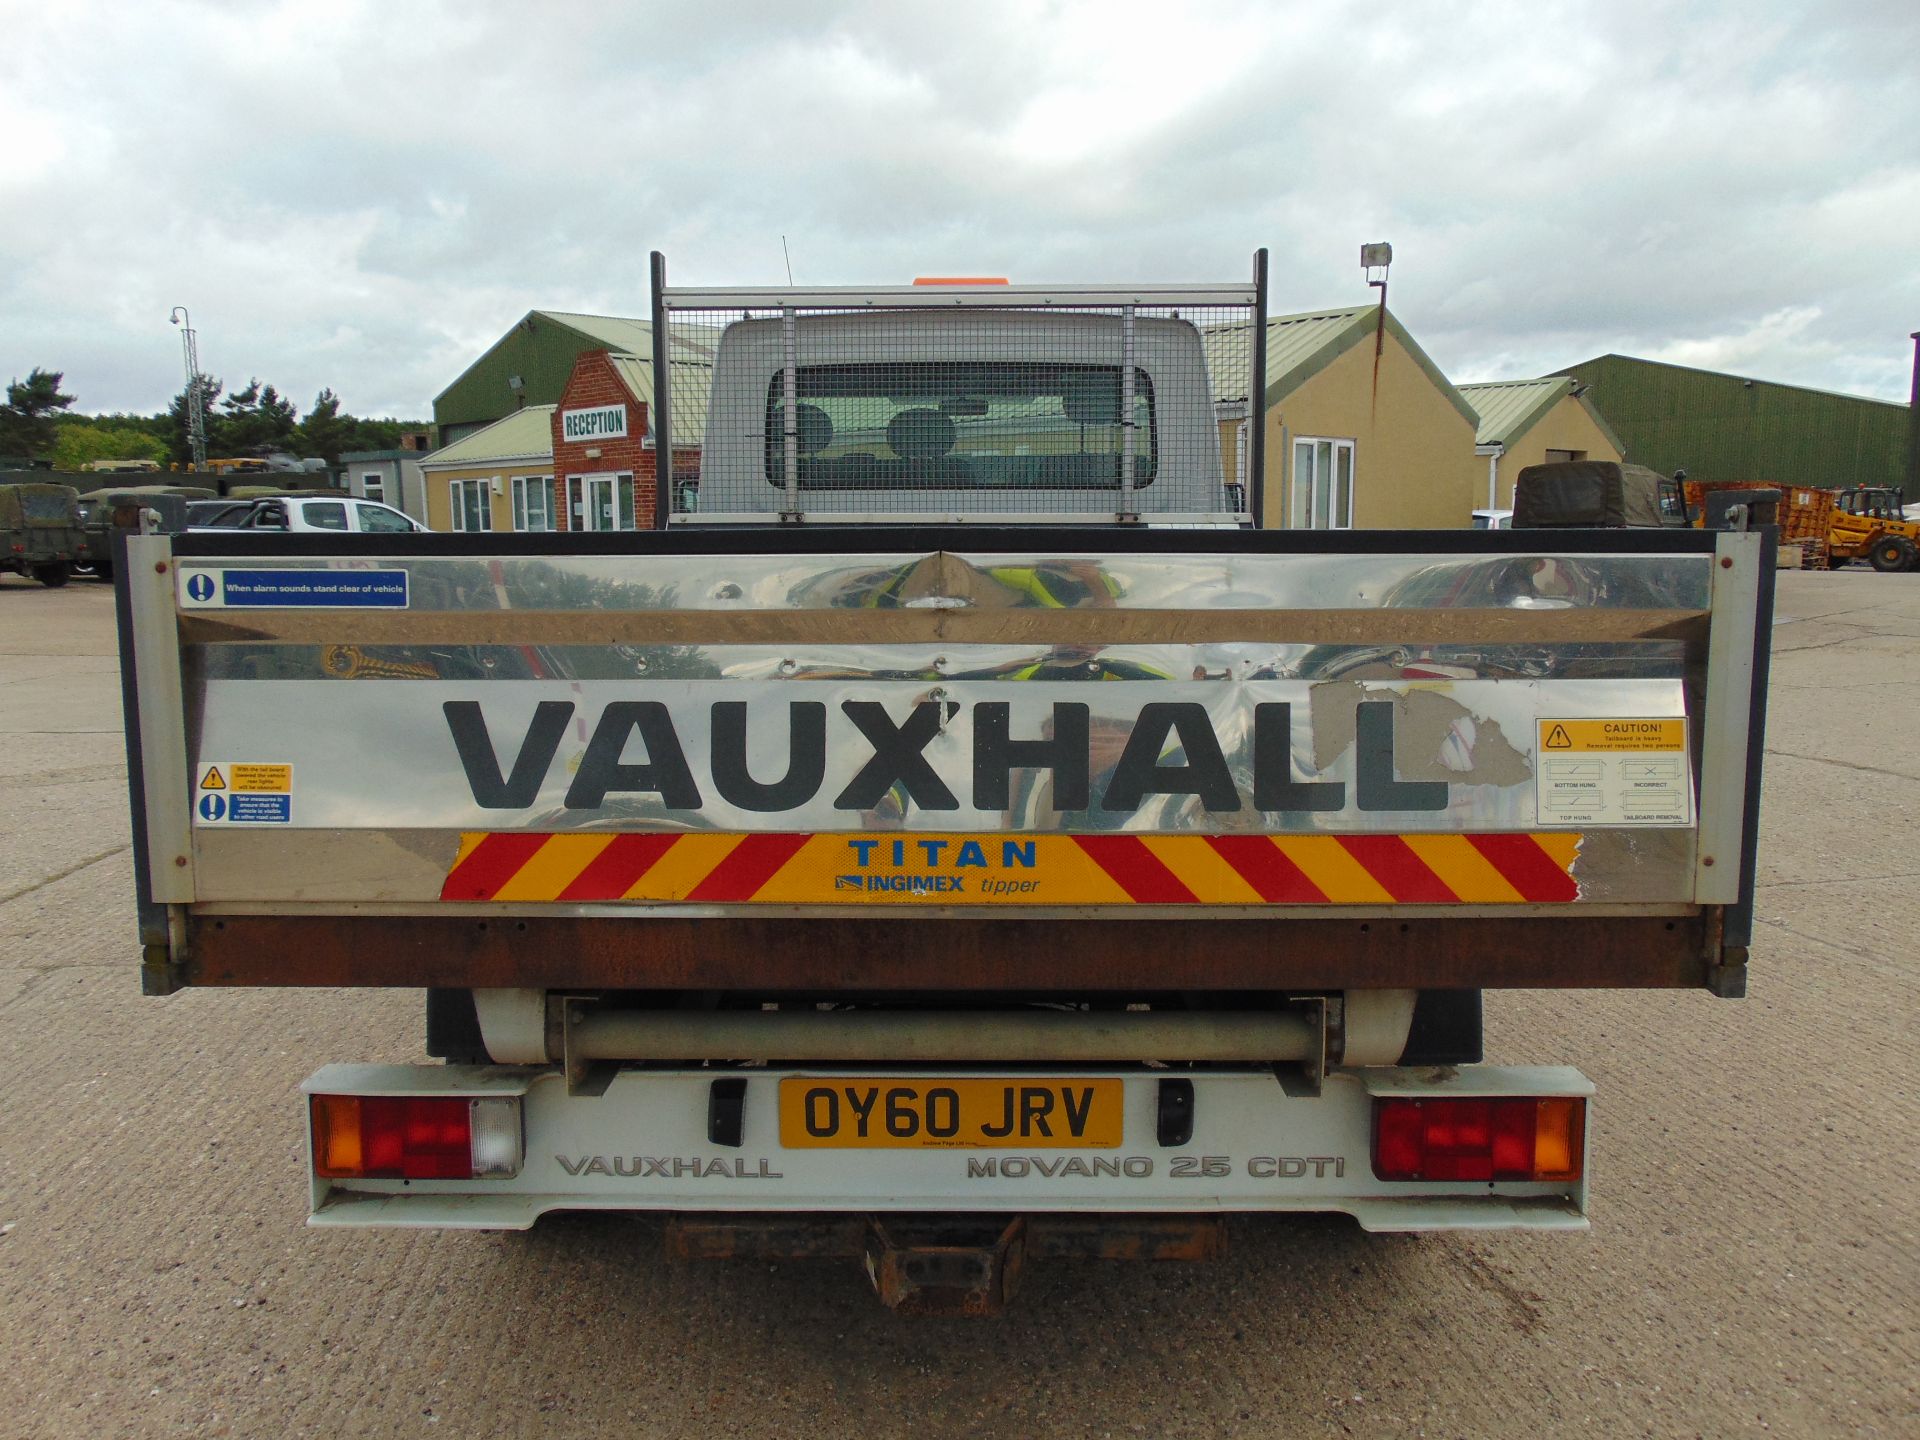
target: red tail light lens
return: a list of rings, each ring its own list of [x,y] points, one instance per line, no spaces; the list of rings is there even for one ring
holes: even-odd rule
[[[1585,1099],[1574,1097],[1504,1097],[1483,1099],[1381,1098],[1375,1099],[1372,1167],[1377,1178],[1389,1181],[1568,1181],[1580,1179],[1583,1158]]]
[[[466,1098],[372,1097],[318,1095],[311,1099],[315,1172],[324,1178],[468,1179],[473,1176],[471,1105]]]

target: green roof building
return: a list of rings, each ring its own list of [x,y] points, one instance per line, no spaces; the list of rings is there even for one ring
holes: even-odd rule
[[[1485,508],[1512,508],[1515,477],[1526,467],[1546,463],[1583,460],[1621,461],[1623,444],[1591,402],[1583,386],[1567,376],[1469,384],[1458,387],[1479,418],[1475,436],[1476,452],[1487,465]]]
[[[1473,450],[1477,413],[1395,316],[1372,304],[1269,317],[1266,403],[1265,524],[1285,528],[1465,528],[1471,521],[1480,466]]]
[[[1588,387],[1584,393],[1620,437],[1629,460],[1665,473],[1684,468],[1692,479],[1707,481],[1762,481],[1809,486],[1902,485],[1909,410],[1906,405],[1612,354],[1571,366],[1561,372]]]
[[[449,446],[524,407],[557,404],[580,354],[596,350],[641,357],[651,366],[653,328],[647,320],[533,309],[434,399],[434,415],[440,446]],[[711,365],[711,331],[682,334],[676,325],[674,360]]]

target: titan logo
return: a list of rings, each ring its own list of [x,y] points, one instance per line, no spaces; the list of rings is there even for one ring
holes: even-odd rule
[[[971,706],[971,806],[980,811],[1010,809],[1015,770],[1048,771],[1053,806],[1061,811],[1136,812],[1150,795],[1192,796],[1210,813],[1238,812],[1247,798],[1260,811],[1331,812],[1348,808],[1345,782],[1301,780],[1293,771],[1291,703],[1273,702],[1253,706],[1251,795],[1242,795],[1205,706],[1194,702],[1143,703],[1095,805],[1089,706],[1056,702],[1042,737],[1013,739],[1008,702],[982,702]],[[710,793],[735,809],[760,813],[790,812],[813,801],[825,783],[830,715],[823,702],[799,701],[787,705],[787,767],[778,780],[757,779],[748,768],[748,707],[745,701],[715,701],[706,716],[711,759],[704,785],[689,766],[673,712],[661,701],[622,701],[602,708],[564,798],[567,809],[596,811],[614,794],[656,794],[669,810],[699,811]],[[962,708],[955,702],[922,701],[898,721],[876,701],[847,700],[838,706],[834,751],[862,743],[868,758],[831,803],[838,811],[869,812],[891,792],[924,812],[957,811],[962,803],[924,752]],[[480,701],[445,701],[442,709],[475,804],[487,810],[518,810],[533,807],[554,765],[575,709],[573,701],[540,701],[505,773]],[[1446,782],[1396,779],[1392,701],[1364,701],[1356,707],[1354,800],[1361,811],[1439,811],[1449,803]],[[631,764],[622,757],[636,735],[645,749],[645,761]]]

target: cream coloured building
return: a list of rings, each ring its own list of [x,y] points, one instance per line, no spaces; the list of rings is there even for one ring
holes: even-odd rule
[[[1479,466],[1474,451],[1478,415],[1391,313],[1367,305],[1269,318],[1263,524],[1272,529],[1455,529],[1470,526]],[[1222,399],[1222,436],[1230,475],[1239,474],[1245,406]]]
[[[528,405],[423,457],[420,465],[425,491],[425,523],[434,531],[537,531],[557,528],[554,520],[552,428],[555,405]]]
[[[1512,508],[1514,480],[1522,469],[1535,464],[1573,460],[1622,461],[1625,457],[1622,442],[1585,395],[1585,386],[1570,376],[1554,376],[1539,379],[1471,384],[1459,387],[1480,418],[1475,437],[1482,472],[1474,506],[1504,510]]]

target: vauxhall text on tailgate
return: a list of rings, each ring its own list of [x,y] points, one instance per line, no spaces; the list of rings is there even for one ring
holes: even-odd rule
[[[428,986],[427,1065],[330,1064],[306,1081],[313,1224],[525,1228],[551,1209],[664,1210],[680,1256],[857,1255],[887,1303],[909,1310],[992,1310],[1030,1260],[1062,1255],[1185,1258],[1217,1254],[1225,1212],[1344,1211],[1369,1229],[1584,1228],[1591,1085],[1573,1068],[1480,1064],[1480,992],[1489,987],[1745,987],[1772,554],[1771,532],[1531,530],[1301,533],[1263,527],[1263,278],[1245,285],[698,292],[669,288],[656,260],[655,388],[627,420],[671,473],[559,480],[547,509],[582,524],[629,515],[639,531],[525,536],[133,536],[120,597],[146,985]]]

